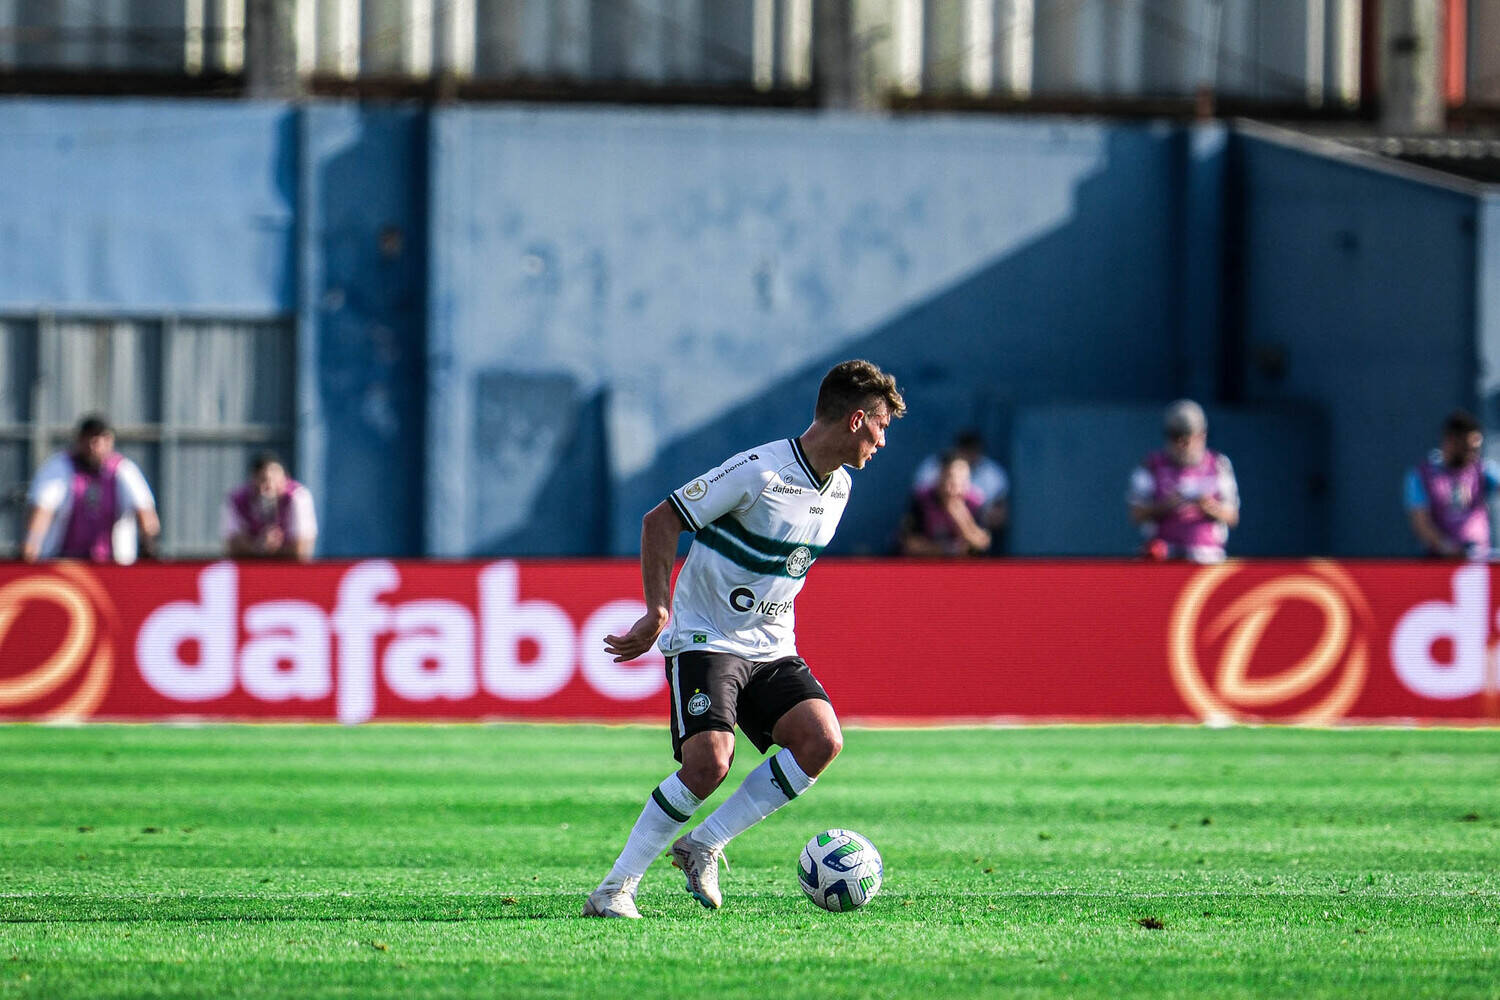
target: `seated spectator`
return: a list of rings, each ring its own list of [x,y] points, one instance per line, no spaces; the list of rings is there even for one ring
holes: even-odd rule
[[[221,512],[221,534],[230,557],[291,559],[307,563],[312,557],[317,531],[313,500],[308,488],[288,477],[278,456],[264,451],[251,461],[248,481],[227,494]]]
[[[1491,552],[1491,528],[1488,504],[1500,483],[1500,465],[1482,457],[1483,433],[1478,421],[1465,411],[1454,411],[1443,424],[1440,448],[1432,451],[1424,462],[1407,471],[1404,494],[1411,529],[1430,556],[1486,559]]]
[[[939,476],[934,484],[913,490],[908,511],[903,519],[900,535],[901,553],[911,556],[966,556],[986,552],[992,543],[992,534],[979,524],[983,508],[981,494],[971,486],[968,460],[954,452],[945,455],[939,464]]]
[[[1165,448],[1151,452],[1133,472],[1127,496],[1130,517],[1146,538],[1144,554],[1153,559],[1183,559],[1204,564],[1223,561],[1229,530],[1239,523],[1239,495],[1230,459],[1207,448],[1207,430],[1205,413],[1197,403],[1184,399],[1171,404],[1164,416]]]
[[[1004,527],[1008,517],[1009,478],[1001,465],[985,455],[983,438],[976,430],[968,429],[956,434],[951,452],[964,459],[969,465],[971,487],[980,500],[981,507],[980,524],[991,532],[997,532]],[[919,464],[913,478],[912,491],[933,487],[938,480],[944,454],[935,454],[927,457]]]
[[[71,449],[51,455],[38,470],[27,495],[30,506],[22,547],[22,558],[28,562],[58,557],[127,564],[135,561],[138,550],[152,556],[160,527],[151,490],[137,464],[114,450],[115,436],[106,418],[93,413],[81,419]]]

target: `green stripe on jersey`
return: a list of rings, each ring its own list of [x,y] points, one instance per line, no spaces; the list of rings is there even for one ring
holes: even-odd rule
[[[652,790],[652,798],[661,810],[678,823],[686,823],[690,818],[690,814],[684,814],[669,803],[658,787]]]
[[[767,558],[746,550],[743,546],[721,530],[714,524],[710,524],[696,534],[695,539],[741,567],[766,576],[777,575],[790,577],[786,564],[786,559]]]
[[[744,545],[758,554],[766,556],[789,556],[799,548],[806,548],[813,558],[817,558],[827,547],[803,543],[782,541],[764,537],[751,532],[733,517],[724,516],[715,521],[712,526],[725,532]]]

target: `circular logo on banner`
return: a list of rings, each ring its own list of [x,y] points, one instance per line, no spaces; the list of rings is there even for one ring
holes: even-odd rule
[[[1232,562],[1205,567],[1189,578],[1170,613],[1168,658],[1174,686],[1189,708],[1202,720],[1212,722],[1277,720],[1290,723],[1327,724],[1344,716],[1362,690],[1368,671],[1368,640],[1373,618],[1364,596],[1347,573],[1333,563],[1314,559],[1300,569],[1247,585],[1243,567]]]
[[[794,578],[800,578],[807,572],[813,560],[811,552],[806,546],[798,546],[788,557],[786,561],[787,573]]]
[[[0,699],[0,715],[20,715],[50,719],[82,719],[92,715],[104,699],[114,669],[113,634],[118,620],[113,602],[91,573],[76,564],[60,563],[33,574],[16,578],[0,587]],[[61,628],[40,633],[34,628],[17,628],[17,623],[28,609],[39,610],[47,605],[64,618]]]

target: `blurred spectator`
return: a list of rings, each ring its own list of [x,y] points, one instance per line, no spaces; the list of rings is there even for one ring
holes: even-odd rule
[[[962,556],[982,553],[988,550],[992,542],[992,534],[979,524],[983,509],[982,495],[971,485],[969,461],[955,451],[943,456],[939,463],[938,477],[933,484],[915,489],[901,527],[900,544],[902,554],[914,556]]]
[[[1007,522],[1009,482],[1006,472],[998,463],[985,455],[983,438],[976,430],[966,429],[957,434],[950,453],[963,458],[969,466],[970,487],[979,498],[981,507],[980,525],[992,532],[998,532]],[[937,483],[945,454],[935,454],[927,457],[917,467],[912,484],[913,492],[932,487]]]
[[[1205,413],[1197,403],[1184,399],[1173,403],[1164,414],[1165,447],[1148,455],[1142,464],[1133,471],[1127,496],[1131,520],[1140,527],[1146,540],[1145,555],[1155,559],[1182,559],[1203,563],[1223,561],[1229,531],[1239,521],[1239,495],[1230,459],[1206,447],[1207,429]]]
[[[1426,460],[1406,473],[1404,497],[1411,528],[1430,556],[1487,558],[1491,550],[1491,529],[1488,502],[1500,483],[1500,465],[1481,457],[1483,433],[1478,421],[1466,411],[1454,411],[1443,423],[1440,447],[1430,453]]]
[[[279,558],[308,562],[312,557],[317,531],[313,498],[305,486],[289,478],[277,455],[263,451],[252,460],[247,481],[227,494],[221,511],[220,530],[228,556],[240,558]]]
[[[114,450],[115,436],[106,418],[93,413],[80,420],[72,448],[49,457],[36,473],[27,496],[30,505],[21,555],[28,562],[57,557],[126,564],[134,562],[138,552],[153,556],[160,527],[151,490],[137,464]]]

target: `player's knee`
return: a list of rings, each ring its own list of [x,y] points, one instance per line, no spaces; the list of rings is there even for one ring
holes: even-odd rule
[[[716,748],[705,748],[701,753],[685,754],[679,777],[687,788],[700,798],[707,798],[726,778],[733,762],[733,754],[732,749],[726,752]]]
[[[791,748],[799,766],[807,775],[815,777],[827,767],[842,750],[843,742],[841,733],[836,730],[809,733],[795,743]]]

